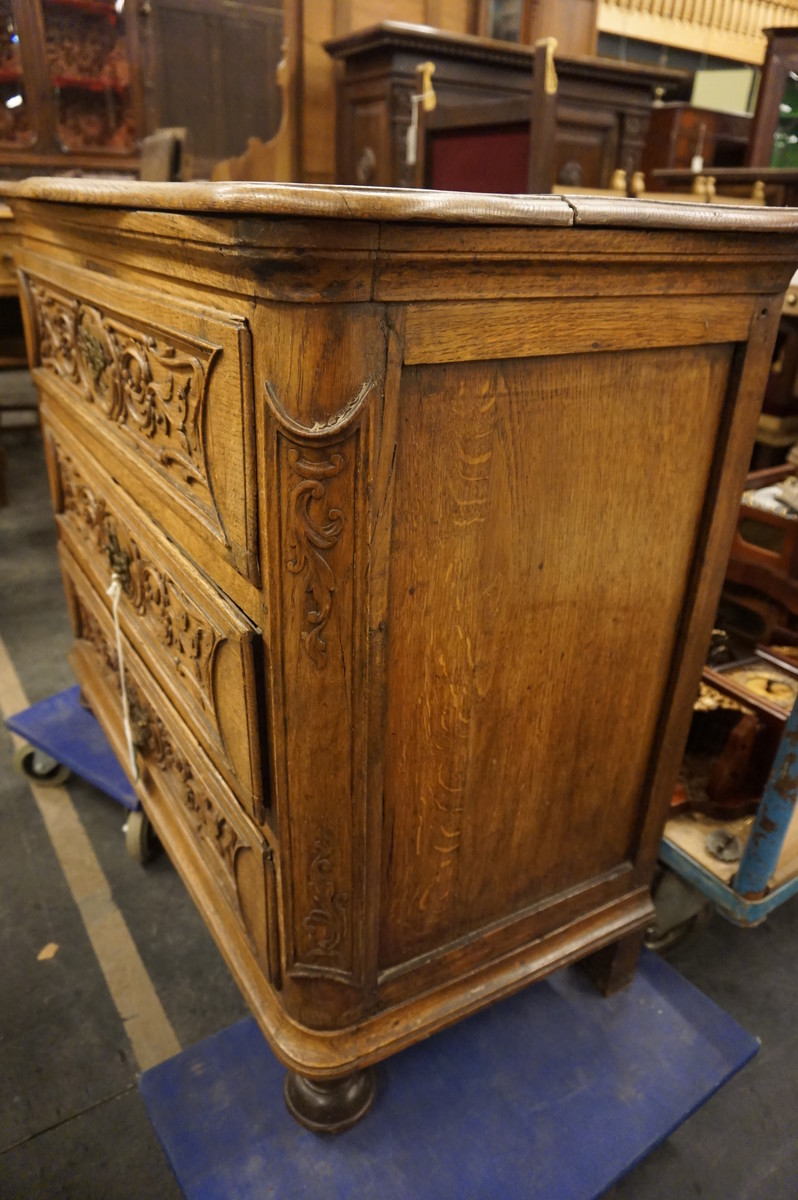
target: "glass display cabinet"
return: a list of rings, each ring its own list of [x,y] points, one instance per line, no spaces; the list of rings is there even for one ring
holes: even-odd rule
[[[67,170],[128,174],[136,172],[136,143],[144,135],[139,63],[139,26],[143,18],[142,7],[122,0],[0,0],[0,172],[5,178]]]
[[[768,43],[746,162],[746,166],[789,168],[798,167],[798,26],[765,30]]]

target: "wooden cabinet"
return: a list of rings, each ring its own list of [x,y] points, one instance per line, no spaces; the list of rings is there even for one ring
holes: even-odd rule
[[[76,638],[71,662],[120,758],[134,760],[139,795],[277,1055],[289,1066],[288,1106],[312,1128],[337,1128],[364,1113],[374,1091],[369,1065],[568,962],[585,957],[607,989],[629,980],[652,908],[649,887],[717,603],[786,286],[798,259],[798,216],[786,210],[740,211],[685,205],[290,187],[27,180],[13,191],[30,358],[40,397],[63,572]]]
[[[71,170],[133,174],[136,169],[136,145],[145,131],[144,125],[139,46],[140,5],[130,3],[118,12],[114,0],[0,0],[0,171],[6,178]]]
[[[752,126],[752,117],[745,113],[727,113],[701,108],[682,102],[668,102],[652,109],[647,138],[640,166],[650,188],[653,184],[652,171],[666,168],[691,169],[694,158],[700,157],[706,167],[735,167],[743,164]]]
[[[533,83],[534,48],[392,22],[385,23],[325,42],[326,51],[343,66],[336,88],[336,176],[339,183],[411,186],[415,168],[407,163],[406,138],[411,119],[411,97],[417,89],[416,67],[427,59],[435,64],[433,82],[439,105],[479,106],[488,101],[519,101],[521,119],[529,116]],[[557,153],[563,164],[575,158],[583,164],[583,185],[608,187],[612,170],[619,166],[630,174],[639,168],[655,88],[668,88],[684,82],[685,72],[599,59],[557,55],[558,121],[561,131]]]

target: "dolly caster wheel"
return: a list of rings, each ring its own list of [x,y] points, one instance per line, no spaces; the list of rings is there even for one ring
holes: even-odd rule
[[[126,846],[129,856],[142,865],[147,865],[156,855],[159,843],[153,827],[143,810],[135,810],[129,812],[124,829]]]
[[[656,873],[652,886],[652,895],[656,913],[656,921],[645,931],[645,947],[664,956],[691,939],[705,927],[712,915],[712,906],[703,895],[668,868],[661,866]]]
[[[13,763],[15,770],[40,786],[51,787],[57,786],[68,780],[71,774],[70,769],[42,751],[26,743],[16,749],[13,759]]]
[[[318,1133],[335,1133],[348,1129],[358,1122],[371,1109],[376,1093],[376,1079],[374,1070],[369,1068],[352,1073],[344,1078],[319,1080],[307,1078],[292,1071],[287,1072],[284,1085],[284,1095],[287,1108],[293,1117],[305,1128]]]

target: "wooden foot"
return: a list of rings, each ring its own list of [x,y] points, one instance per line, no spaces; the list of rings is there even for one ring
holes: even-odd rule
[[[644,938],[645,930],[640,930],[621,939],[598,951],[582,960],[582,965],[598,989],[606,996],[621,990],[630,984],[635,973]]]
[[[289,1112],[300,1124],[314,1132],[336,1133],[351,1127],[369,1111],[376,1093],[375,1071],[369,1068],[338,1079],[311,1079],[291,1071],[287,1073],[284,1085],[284,1098]]]

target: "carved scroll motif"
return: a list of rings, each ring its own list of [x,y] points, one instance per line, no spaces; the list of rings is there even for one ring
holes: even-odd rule
[[[191,350],[182,349],[165,334],[156,335],[136,329],[111,314],[52,290],[31,278],[28,283],[37,324],[41,365],[76,386],[85,400],[99,409],[108,420],[125,429],[157,464],[190,488],[217,515],[210,488],[203,436],[203,418],[210,366],[220,347],[191,338]]]
[[[325,554],[335,546],[344,526],[344,516],[340,509],[332,507],[325,509],[327,481],[340,473],[345,465],[343,455],[334,452],[327,460],[318,462],[302,457],[297,449],[290,449],[288,454],[291,471],[301,479],[291,490],[289,501],[289,544],[292,554],[286,561],[287,571],[303,577],[306,593],[310,598],[304,620],[307,627],[301,633],[302,645],[317,668],[324,668],[327,658],[327,647],[322,635],[331,613],[335,588],[334,572]]]
[[[58,467],[64,512],[70,515],[81,536],[100,553],[108,557],[110,568],[120,580],[126,598],[165,653],[178,673],[197,692],[199,704],[215,715],[215,700],[213,686],[213,659],[224,639],[199,613],[180,588],[150,561],[101,497],[96,496],[70,455],[58,449]]]
[[[29,287],[35,310],[39,343],[39,354],[42,365],[61,378],[75,382],[79,380],[76,352],[76,321],[78,302],[73,299],[58,296],[45,290],[31,280]]]
[[[192,818],[195,833],[209,844],[219,856],[235,889],[235,858],[237,853],[245,844],[223,814],[218,809],[205,790],[197,784],[190,766],[175,748],[161,719],[151,713],[149,727],[150,737],[148,755],[159,770],[173,774],[181,784],[181,798],[185,808]]]
[[[211,846],[223,865],[237,900],[235,861],[237,852],[246,846],[234,828],[195,778],[191,766],[175,747],[161,719],[153,714],[126,673],[126,684],[131,712],[136,714],[137,743],[146,762],[173,779],[177,785],[175,791],[191,819],[195,834]],[[120,688],[117,657],[98,622],[78,599],[81,637],[92,645],[98,654],[116,690]]]
[[[303,957],[305,961],[313,963],[321,961],[333,965],[346,946],[348,927],[348,913],[349,895],[345,892],[338,891],[335,884],[333,859],[334,845],[332,834],[327,828],[321,828],[314,844],[315,853],[309,868],[308,885],[312,906],[311,911],[302,919],[308,942]]]

